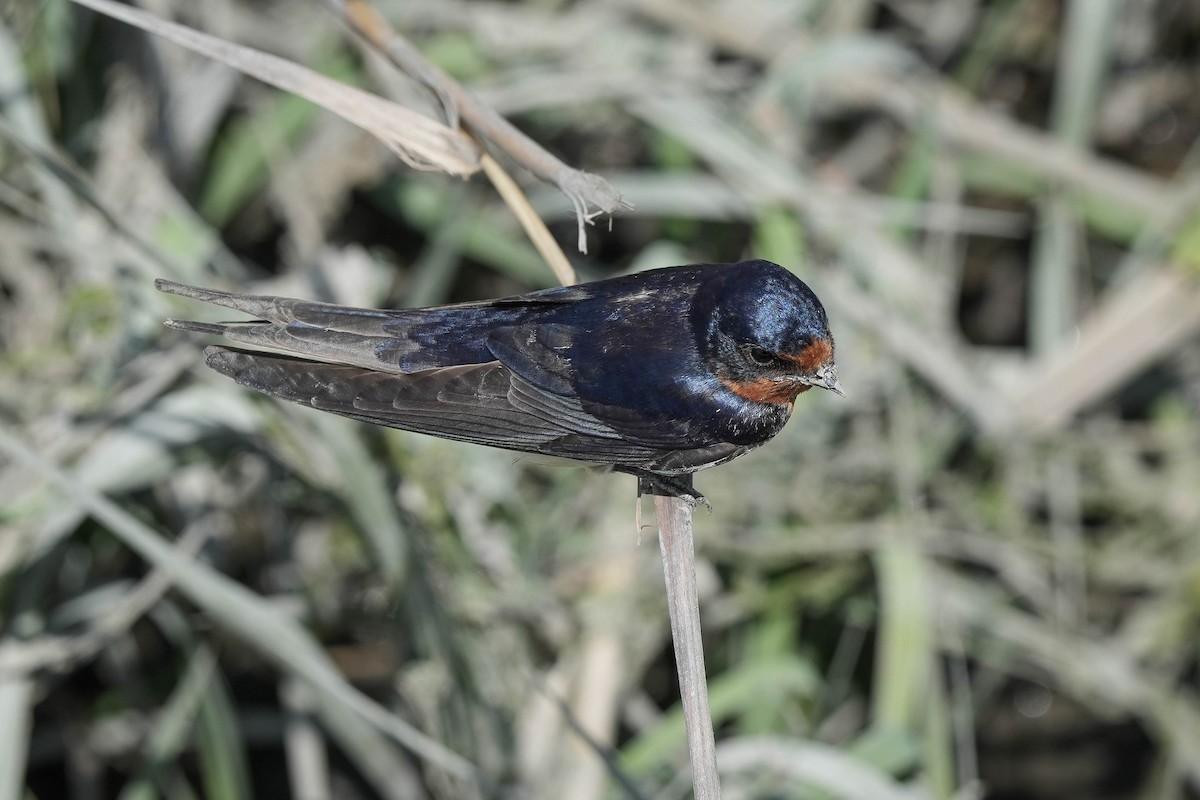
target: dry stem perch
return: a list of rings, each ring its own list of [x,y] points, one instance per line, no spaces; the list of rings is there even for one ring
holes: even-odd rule
[[[694,504],[681,496],[656,496],[655,503],[659,539],[681,699],[684,713],[695,800],[714,800],[721,796],[715,749],[715,740],[708,695],[696,582],[692,516]]]

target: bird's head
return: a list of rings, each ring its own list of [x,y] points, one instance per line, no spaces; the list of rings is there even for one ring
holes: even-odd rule
[[[693,319],[703,355],[710,361],[722,383],[740,397],[756,402],[790,404],[801,393],[815,386],[844,395],[838,380],[833,341],[824,307],[809,287],[785,269],[771,262],[750,260],[719,271],[699,289],[693,308]]]

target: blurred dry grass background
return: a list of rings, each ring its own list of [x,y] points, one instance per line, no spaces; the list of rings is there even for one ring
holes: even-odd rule
[[[761,256],[787,265],[812,284],[830,309],[848,401],[805,395],[786,431],[768,447],[697,480],[716,510],[697,519],[702,611],[727,798],[1200,798],[1200,536],[1200,149],[1200,5],[1194,0],[587,0],[514,3],[380,0],[376,7],[435,61],[571,164],[607,176],[636,207],[589,231],[590,255],[574,259],[585,279],[651,266]],[[329,114],[63,0],[0,2],[0,798],[235,798],[686,797],[688,774],[656,548],[634,529],[631,479],[533,465],[508,454],[361,426],[253,397],[200,368],[200,341],[163,330],[160,320],[199,312],[152,290],[153,277],[380,307],[482,299],[554,282],[488,184],[411,171],[373,139]],[[427,100],[313,3],[144,0],[143,8],[416,105]],[[562,243],[574,242],[575,222],[563,196],[525,181]]]

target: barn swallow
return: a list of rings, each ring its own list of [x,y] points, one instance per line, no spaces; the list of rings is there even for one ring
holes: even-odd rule
[[[798,395],[815,386],[841,394],[826,312],[809,286],[777,264],[756,260],[737,263],[678,266],[492,300],[409,310],[372,310],[280,297],[236,294],[157,280],[159,290],[219,305],[253,316],[255,321],[219,323],[167,320],[169,327],[221,336],[228,341],[283,352],[275,353],[214,346],[205,349],[207,365],[250,389],[357,420],[462,441],[604,465],[639,476],[639,491],[702,497],[691,489],[691,473],[729,461],[767,442],[784,427]]]

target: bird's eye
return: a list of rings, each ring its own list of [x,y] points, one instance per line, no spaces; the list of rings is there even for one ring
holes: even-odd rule
[[[774,354],[764,348],[754,345],[748,345],[745,349],[745,353],[750,362],[758,366],[769,366],[775,364],[777,360]]]

